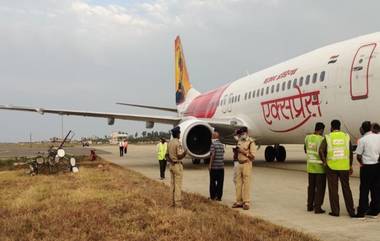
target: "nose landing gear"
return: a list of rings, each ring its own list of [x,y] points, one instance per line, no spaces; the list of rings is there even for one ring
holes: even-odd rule
[[[267,146],[265,150],[265,160],[268,162],[272,162],[276,159],[279,162],[284,162],[286,159],[286,151],[285,147],[277,144],[273,146]]]

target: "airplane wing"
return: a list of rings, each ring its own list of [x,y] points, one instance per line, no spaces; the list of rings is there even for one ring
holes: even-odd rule
[[[113,124],[113,121],[116,119],[142,121],[157,123],[170,124],[175,125],[179,123],[181,119],[175,116],[160,116],[146,115],[128,114],[120,113],[98,112],[85,111],[69,110],[55,109],[39,108],[16,106],[10,106],[0,105],[0,109],[5,110],[19,111],[36,112],[42,114],[48,113],[51,114],[66,115],[83,116],[103,118],[109,118],[109,124]]]
[[[225,144],[234,145],[236,144],[236,139],[235,141],[234,137],[236,134],[236,130],[242,127],[247,126],[240,119],[236,118],[230,118],[226,119],[222,119],[210,120],[204,119],[204,121],[208,122],[210,126],[211,126],[216,129],[215,130],[219,132],[221,142]]]
[[[177,113],[177,109],[176,108],[162,107],[156,106],[144,105],[128,103],[120,102],[115,103],[119,105],[124,105],[129,106],[143,108],[151,109],[165,111],[173,112]]]

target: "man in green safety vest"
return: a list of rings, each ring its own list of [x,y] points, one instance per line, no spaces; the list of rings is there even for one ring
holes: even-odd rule
[[[340,180],[346,208],[350,217],[355,217],[355,212],[352,194],[349,184],[349,177],[352,173],[352,163],[353,159],[352,148],[349,135],[341,130],[340,129],[341,124],[339,120],[333,120],[331,123],[331,133],[326,135],[319,148],[319,152],[321,159],[326,166],[326,173],[327,177],[331,210],[329,215],[337,217],[340,212],[338,190],[338,179]]]
[[[160,176],[161,180],[165,179],[165,172],[167,163],[166,156],[165,158],[167,151],[167,144],[165,139],[164,138],[160,138],[160,141],[157,145],[157,158],[159,162],[160,170]]]
[[[325,196],[326,180],[325,167],[319,155],[319,148],[323,140],[323,134],[325,126],[322,122],[317,122],[315,126],[315,132],[312,134],[306,136],[304,148],[307,155],[308,186],[307,211],[313,211],[317,214],[326,213],[321,207]]]

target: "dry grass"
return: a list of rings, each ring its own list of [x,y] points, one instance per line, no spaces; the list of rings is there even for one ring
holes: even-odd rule
[[[163,184],[146,178],[135,172],[117,167],[103,162],[103,168],[97,168],[98,162],[91,164],[83,164],[78,175],[64,174],[49,176],[26,176],[22,170],[0,172],[0,240],[214,240],[263,240],[267,241],[282,240],[292,240],[315,241],[313,237],[291,230],[274,225],[264,221],[246,216],[225,206],[211,202],[200,196],[192,194],[184,194],[184,208],[178,209],[170,208],[170,197],[169,188]]]

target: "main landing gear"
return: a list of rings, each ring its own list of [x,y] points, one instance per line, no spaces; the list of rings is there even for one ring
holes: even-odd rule
[[[201,159],[192,159],[192,163],[196,165],[200,164],[201,163]],[[204,164],[209,164],[210,162],[210,158],[205,158],[207,159],[203,159]]]
[[[286,152],[285,147],[277,144],[273,146],[267,146],[265,150],[265,160],[268,162],[272,162],[276,159],[279,162],[284,162],[286,159]]]

